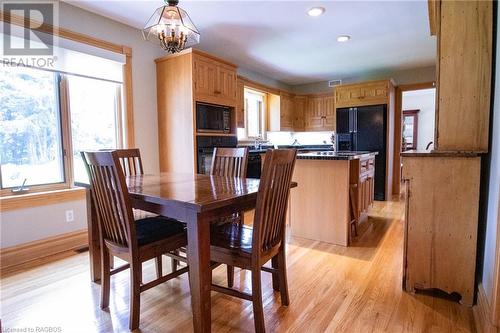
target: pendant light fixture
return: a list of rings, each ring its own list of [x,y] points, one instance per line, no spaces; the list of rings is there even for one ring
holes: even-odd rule
[[[176,53],[199,43],[200,35],[196,27],[185,10],[177,6],[179,1],[177,0],[165,0],[166,5],[155,10],[155,11],[148,21],[143,30],[143,35],[146,40],[159,40],[162,48],[169,53]]]

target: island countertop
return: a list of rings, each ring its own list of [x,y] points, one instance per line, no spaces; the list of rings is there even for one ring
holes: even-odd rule
[[[379,154],[376,152],[361,151],[351,152],[343,152],[325,151],[316,152],[300,153],[297,154],[297,159],[301,159],[324,160],[350,160],[368,158]]]

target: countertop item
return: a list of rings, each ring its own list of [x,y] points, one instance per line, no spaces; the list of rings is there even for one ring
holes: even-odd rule
[[[320,151],[318,152],[300,153],[297,155],[297,159],[303,159],[326,160],[351,160],[356,159],[367,158],[371,156],[374,156],[378,154],[378,152],[370,152],[366,151],[354,152],[340,151],[342,152],[326,151]]]

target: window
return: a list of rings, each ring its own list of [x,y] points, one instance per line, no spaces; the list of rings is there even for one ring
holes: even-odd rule
[[[83,150],[92,150],[116,148],[120,146],[120,136],[119,125],[121,121],[120,116],[121,84],[95,79],[68,75],[68,85],[71,125],[72,154],[73,158],[72,164],[75,182],[88,182],[88,177],[80,153]]]
[[[244,97],[245,105],[245,122],[246,138],[255,138],[264,136],[265,124],[265,103],[266,95],[262,93],[245,88]]]
[[[25,67],[10,67],[2,66],[0,71],[0,188],[12,188],[21,186],[25,180],[28,186],[61,183],[65,182],[61,134],[61,125],[59,107],[58,74]]]
[[[10,195],[13,189],[21,186],[24,182],[31,192],[55,189],[69,188],[75,182],[89,182],[79,151],[117,148],[122,146],[122,104],[121,99],[122,83],[26,67],[13,67],[5,65],[0,67],[0,190],[2,195]],[[64,151],[70,152],[70,146],[72,153],[65,157]]]

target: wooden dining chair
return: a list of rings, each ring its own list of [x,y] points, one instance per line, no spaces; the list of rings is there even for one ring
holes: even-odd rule
[[[211,233],[211,260],[216,263],[220,263],[251,270],[252,280],[252,294],[241,292],[229,287],[212,284],[212,290],[248,300],[253,301],[255,332],[265,332],[265,326],[262,300],[261,279],[261,270],[272,273],[278,282],[282,305],[289,305],[289,298],[287,284],[285,256],[285,226],[287,206],[291,182],[296,156],[296,150],[285,149],[267,151],[258,192],[253,228],[248,226],[236,224],[225,224],[217,226]],[[263,265],[271,259],[277,263],[277,268],[262,267]]]
[[[88,173],[92,192],[92,198],[97,211],[101,252],[101,300],[100,305],[103,309],[109,307],[110,287],[110,276],[130,267],[130,307],[129,326],[131,330],[138,328],[139,324],[140,304],[140,293],[188,271],[188,266],[164,276],[160,274],[158,278],[143,285],[142,281],[142,263],[153,258],[159,258],[163,254],[168,254],[187,244],[187,238],[184,224],[172,219],[160,216],[134,220],[127,186],[117,151],[102,151],[98,152],[82,152],[81,154]],[[116,269],[110,269],[110,255],[118,257],[128,263]]]
[[[238,177],[245,178],[247,173],[248,153],[248,147],[243,147],[239,148],[214,148],[210,174],[215,175],[229,177]]]
[[[248,147],[242,147],[240,148],[214,148],[210,174],[227,177],[237,177],[246,178],[248,159]],[[242,224],[244,213],[240,212],[227,217],[223,217],[213,224],[218,225],[228,223],[235,223]],[[234,267],[227,264],[227,282],[229,287],[232,287],[234,283]]]

